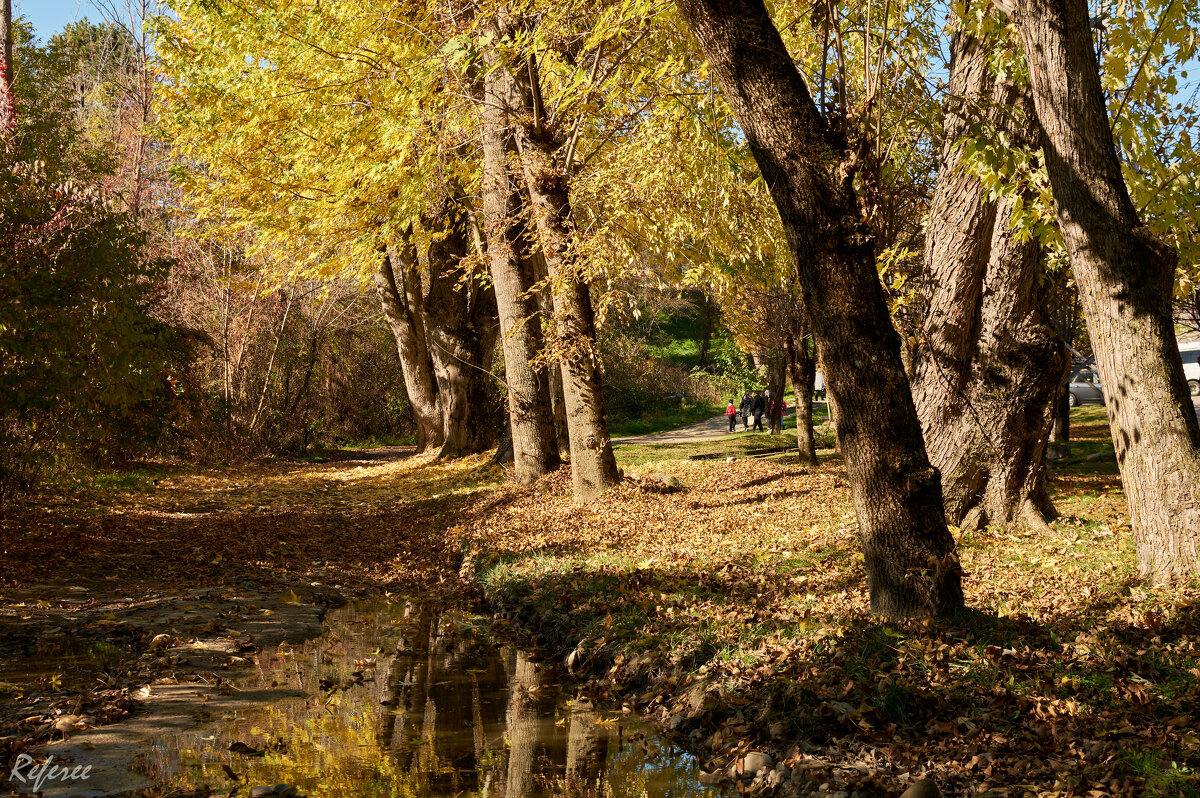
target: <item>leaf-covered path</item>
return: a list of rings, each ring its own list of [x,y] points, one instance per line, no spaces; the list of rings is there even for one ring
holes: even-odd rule
[[[1064,514],[1049,536],[994,531],[959,535],[971,616],[946,624],[883,624],[870,618],[852,505],[839,460],[827,451],[819,468],[801,468],[786,460],[685,460],[698,447],[749,446],[745,441],[625,448],[626,482],[587,506],[572,503],[566,470],[526,488],[513,485],[482,457],[441,464],[401,449],[346,453],[324,463],[260,463],[218,470],[165,472],[126,487],[50,498],[5,519],[0,625],[10,748],[53,737],[56,719],[83,715],[100,724],[138,710],[137,690],[163,668],[155,641],[218,640],[236,656],[290,632],[281,625],[289,607],[321,605],[333,595],[385,589],[399,593],[479,598],[528,645],[564,662],[589,691],[658,719],[715,774],[749,750],[768,750],[782,767],[774,778],[795,794],[847,791],[887,797],[927,774],[956,794],[1114,795],[1195,790],[1200,741],[1189,719],[1199,716],[1200,632],[1196,585],[1154,589],[1139,585],[1125,510],[1110,464],[1072,466],[1054,476],[1055,498]],[[35,663],[70,650],[71,639],[114,653],[103,690]],[[1098,424],[1077,426],[1081,447],[1102,446]],[[663,475],[677,478],[682,489],[668,490]]]

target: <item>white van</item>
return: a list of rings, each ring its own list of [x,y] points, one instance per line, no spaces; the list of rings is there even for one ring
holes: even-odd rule
[[[1183,362],[1185,376],[1187,380],[1190,394],[1194,397],[1200,396],[1200,341],[1181,344],[1180,351]]]

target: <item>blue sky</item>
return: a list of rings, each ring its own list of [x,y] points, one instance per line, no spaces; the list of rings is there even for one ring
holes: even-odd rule
[[[86,16],[96,21],[102,17],[89,0],[14,0],[14,16],[26,18],[32,23],[37,37],[43,41],[72,21]]]

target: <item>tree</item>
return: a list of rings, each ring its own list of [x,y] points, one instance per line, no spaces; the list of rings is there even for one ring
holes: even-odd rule
[[[1018,227],[1019,208],[1032,201],[1028,193],[996,198],[972,168],[971,157],[981,148],[978,139],[1005,142],[1006,155],[994,156],[989,162],[1029,164],[1036,131],[1028,91],[1009,77],[996,78],[992,56],[997,48],[980,28],[993,20],[968,16],[953,34],[941,164],[929,214],[924,257],[931,292],[914,369],[914,397],[930,459],[940,471],[948,521],[964,528],[1021,524],[1042,530],[1055,513],[1045,486],[1045,450],[1052,420],[1051,407],[1067,367],[1066,351],[1048,321],[1039,239]],[[1019,183],[1020,169],[1014,167],[1004,178]]]
[[[601,365],[596,347],[595,316],[585,266],[575,255],[575,226],[569,194],[570,179],[565,136],[560,132],[561,119],[549,117],[537,72],[537,53],[525,53],[523,65],[506,64],[519,90],[522,106],[510,109],[540,249],[546,266],[554,300],[553,327],[547,343],[561,365],[569,440],[573,490],[576,501],[590,500],[622,479],[613,455],[604,400]]]
[[[15,108],[13,90],[13,39],[12,0],[0,0],[0,134],[7,138],[15,123]]]
[[[838,431],[859,522],[873,611],[890,617],[952,612],[962,604],[961,573],[945,519],[938,473],[929,464],[900,353],[900,345],[883,300],[870,237],[862,225],[853,186],[856,158],[824,121],[761,0],[679,0],[680,13],[707,58],[715,80],[738,119],[774,199],[789,242],[830,391],[839,408]]]
[[[515,472],[519,482],[529,484],[560,466],[548,373],[534,367],[543,347],[540,311],[535,285],[538,281],[525,228],[525,208],[510,166],[510,147],[513,137],[508,110],[520,107],[517,86],[494,52],[487,55],[488,67],[483,79],[484,91],[480,109],[480,131],[482,150],[482,211],[492,278],[499,312],[500,333],[505,363],[505,377]],[[499,25],[486,31],[494,37],[502,35]]]
[[[1176,260],[1175,250],[1146,230],[1129,195],[1113,139],[1092,38],[1088,8],[1084,0],[1006,0],[995,4],[1014,19],[1028,61],[1034,101],[1059,224],[1075,277],[1098,371],[1105,387],[1107,410],[1137,546],[1141,575],[1152,582],[1200,575],[1200,462],[1200,428],[1188,393],[1175,337],[1171,307]]]
[[[430,448],[440,448],[446,440],[443,417],[426,336],[420,274],[410,227],[396,242],[388,246],[375,277],[376,288],[384,314],[394,336],[405,382],[406,391],[415,414],[419,453]]]

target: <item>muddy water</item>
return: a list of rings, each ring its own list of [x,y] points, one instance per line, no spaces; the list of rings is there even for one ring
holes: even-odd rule
[[[237,690],[294,689],[307,694],[265,706],[234,711],[199,729],[156,741],[134,766],[154,782],[181,787],[208,785],[222,793],[235,786],[230,773],[244,786],[288,784],[305,794],[325,796],[670,796],[720,795],[699,785],[697,761],[659,739],[646,725],[573,699],[566,688],[552,681],[554,669],[494,640],[481,620],[464,614],[431,612],[411,603],[376,600],[330,612],[324,635],[303,645],[262,652],[254,676],[236,683]]]

